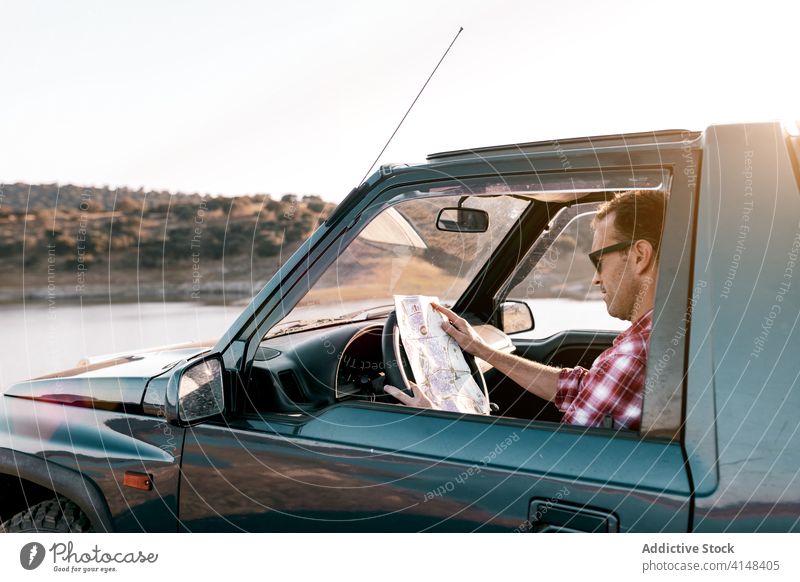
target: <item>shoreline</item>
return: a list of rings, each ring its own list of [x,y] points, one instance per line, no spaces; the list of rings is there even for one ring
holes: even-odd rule
[[[55,303],[84,304],[159,302],[178,303],[182,302],[209,305],[245,305],[263,288],[264,284],[252,284],[248,281],[235,281],[224,284],[210,285],[199,290],[190,285],[183,284],[177,285],[149,283],[133,287],[114,288],[106,285],[87,285],[78,293],[73,286],[49,288],[40,286],[8,288],[0,288],[0,305],[21,305],[25,304],[50,305]]]

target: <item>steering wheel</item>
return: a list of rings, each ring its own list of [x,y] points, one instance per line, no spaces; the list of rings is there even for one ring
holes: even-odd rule
[[[414,377],[401,341],[396,311],[392,311],[384,324],[381,343],[382,343],[383,360],[385,375],[385,383],[395,386],[410,396],[414,396],[408,381]],[[488,403],[488,390],[483,374],[472,355],[466,352],[462,352],[468,366],[475,381],[484,394]]]

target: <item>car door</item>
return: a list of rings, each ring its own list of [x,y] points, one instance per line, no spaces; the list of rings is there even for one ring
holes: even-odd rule
[[[183,529],[191,531],[657,531],[688,531],[692,488],[680,439],[643,429],[641,433],[572,426],[540,420],[449,413],[378,402],[347,400],[292,414],[267,410],[252,416],[231,414],[187,428],[183,454],[179,517]],[[622,142],[598,152],[591,143],[569,155],[572,166],[565,173],[562,161],[563,151],[539,151],[538,155],[487,160],[482,156],[456,157],[451,165],[439,163],[434,170],[414,168],[384,171],[345,201],[329,223],[299,250],[254,301],[227,336],[223,357],[230,372],[244,378],[263,337],[306,296],[363,228],[381,212],[401,200],[435,196],[439,190],[451,195],[496,197],[498,189],[513,197],[540,196],[545,212],[565,206],[583,194],[619,191],[624,183],[669,186],[688,162],[682,157],[680,140],[671,136],[640,137],[642,148]],[[489,318],[501,286],[519,262],[502,249],[521,248],[526,235],[539,236],[551,217],[532,217],[539,230],[529,228],[523,213],[520,232],[509,234],[453,308]],[[672,237],[684,236],[690,226],[693,186],[673,183],[668,217]],[[664,294],[659,286],[657,312],[666,316],[653,330],[651,349],[670,337],[686,304],[680,294]],[[688,288],[688,264],[692,256],[666,249],[661,262],[674,278],[665,284]],[[652,388],[660,399],[663,387],[678,390],[683,362],[676,356],[676,371],[653,377]],[[528,343],[529,356],[565,353],[564,341]],[[602,343],[576,333],[572,337],[579,350]],[[478,182],[486,174],[501,182],[483,190]],[[630,166],[623,171],[603,169],[617,167],[622,159]],[[651,138],[659,147],[644,147]],[[646,427],[658,425],[646,418]]]
[[[187,427],[182,462],[180,521],[186,531],[686,531],[690,488],[683,466],[681,448],[673,442],[648,441],[637,434],[559,425],[560,413],[532,418],[523,414],[525,393],[517,387],[505,391],[514,395],[515,407],[502,401],[491,372],[488,384],[496,386],[491,395],[507,418],[500,418],[417,410],[378,402],[342,401],[298,414],[270,411],[268,406],[255,405],[253,411],[228,414],[225,419]],[[542,341],[517,339],[517,347],[524,346],[529,356],[553,363],[560,357],[565,365],[590,357],[598,342],[598,332],[568,331]],[[296,374],[279,370],[288,366],[279,356],[259,365],[274,363],[274,376],[290,396],[308,392],[303,367],[317,375],[325,367],[316,362],[341,349],[346,328],[321,333],[317,351],[296,356]],[[569,223],[576,210],[568,208],[555,222]],[[293,341],[276,346],[285,352]],[[608,342],[616,332],[607,332]]]
[[[316,416],[300,420],[275,416],[226,423],[198,425],[186,431],[180,499],[180,521],[187,531],[686,531],[690,490],[679,447],[666,442],[642,440],[638,435],[546,423],[417,410],[395,405],[359,402],[331,406]]]

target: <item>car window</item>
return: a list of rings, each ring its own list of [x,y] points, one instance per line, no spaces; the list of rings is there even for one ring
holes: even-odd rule
[[[511,334],[513,338],[532,339],[542,339],[562,331],[577,329],[604,330],[616,331],[625,329],[629,323],[609,315],[598,288],[592,284],[594,269],[588,257],[592,245],[593,231],[590,225],[599,203],[584,203],[561,209],[553,218],[549,228],[533,246],[512,278],[506,299],[526,302],[531,308],[536,323],[533,330]]]
[[[417,294],[437,296],[444,304],[451,304],[457,300],[532,201],[510,196],[460,196],[421,197],[399,203],[384,210],[365,226],[356,238],[338,253],[338,258],[312,287],[302,301],[267,335],[276,335],[299,323],[334,319],[393,304],[395,294]],[[483,232],[453,232],[437,228],[437,218],[441,209],[459,207],[484,210],[488,216],[488,228]]]

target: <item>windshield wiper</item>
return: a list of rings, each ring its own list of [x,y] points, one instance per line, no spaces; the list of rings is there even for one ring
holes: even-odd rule
[[[359,316],[363,316],[358,320],[366,320],[381,317],[394,310],[394,303],[377,306],[375,306],[359,310],[333,318],[336,321],[356,321]],[[369,313],[377,310],[381,310],[376,313]]]
[[[366,320],[381,317],[388,314],[394,308],[394,304],[387,304],[385,305],[376,306],[329,318],[324,318],[312,320],[299,320],[287,322],[281,325],[279,329],[267,335],[265,339],[276,337],[296,332],[323,326],[344,321],[349,321]],[[381,310],[376,313],[370,313],[377,310]]]
[[[311,320],[299,320],[288,322],[282,325],[279,330],[268,334],[265,339],[276,337],[300,331],[302,331],[341,322],[362,321],[384,317],[394,310],[395,305],[392,303],[367,308],[334,317]]]
[[[332,318],[325,318],[317,320],[299,320],[288,322],[281,325],[280,329],[269,334],[265,337],[270,338],[275,337],[298,331],[305,329],[311,329],[319,324],[327,324],[335,320]]]

